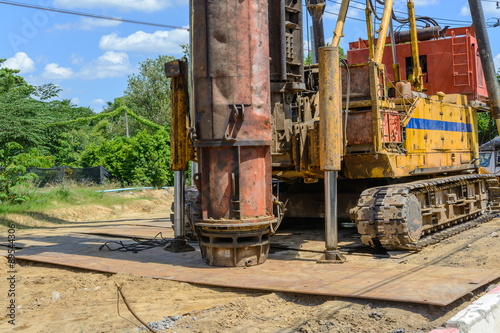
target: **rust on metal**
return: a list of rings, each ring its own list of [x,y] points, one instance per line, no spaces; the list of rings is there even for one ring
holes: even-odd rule
[[[190,127],[189,115],[190,109],[188,88],[189,84],[188,75],[189,71],[187,61],[176,60],[165,64],[165,75],[171,79],[171,168],[175,171],[187,171],[189,167],[189,161],[194,158],[194,150],[193,143],[190,137]]]
[[[341,159],[343,151],[342,105],[341,82],[341,73],[339,65],[339,51],[338,47],[323,47],[319,49],[319,84],[320,134],[320,166],[322,170],[329,171],[339,171],[341,168]]]
[[[385,300],[445,306],[474,290],[498,278],[499,274],[498,270],[477,269],[473,270],[464,268],[429,265],[405,265],[381,262],[349,262],[340,266],[316,265],[314,261],[285,259],[276,254],[272,254],[267,262],[251,269],[231,268],[209,268],[199,260],[199,254],[195,252],[176,254],[169,253],[160,248],[140,252],[133,255],[126,253],[99,251],[97,246],[79,238],[72,241],[49,247],[31,247],[19,251],[18,259],[41,262],[109,273],[122,273],[159,278],[205,285],[238,288],[332,296]]]
[[[196,145],[200,159],[200,174],[197,178],[197,185],[201,193],[201,221],[197,221],[198,236],[202,239],[203,255],[208,264],[220,266],[236,266],[253,265],[264,262],[269,248],[268,242],[261,241],[269,231],[269,220],[273,218],[270,145],[272,140],[270,114],[268,4],[265,0],[249,1],[217,1],[193,0],[193,40],[194,46],[193,61]],[[226,220],[220,228],[204,223],[217,224],[217,220]],[[241,227],[250,221],[257,221],[256,225]],[[220,244],[229,243],[234,246],[229,250]],[[248,237],[247,232],[260,234]]]

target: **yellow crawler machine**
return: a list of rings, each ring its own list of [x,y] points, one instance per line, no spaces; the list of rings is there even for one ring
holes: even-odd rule
[[[392,37],[393,48],[386,46],[384,38],[374,39],[370,1],[367,1],[368,38],[367,43],[368,62],[344,64],[336,86],[332,91],[333,100],[339,100],[338,105],[322,111],[321,84],[321,72],[330,66],[338,67],[337,62],[323,63],[320,55],[318,65],[306,66],[304,79],[307,89],[297,92],[280,91],[272,93],[273,109],[273,176],[290,185],[281,187],[280,198],[289,199],[288,215],[299,217],[328,217],[328,197],[323,197],[322,189],[325,172],[323,150],[325,145],[335,151],[339,151],[335,145],[340,138],[341,152],[332,154],[340,163],[338,186],[339,218],[350,218],[355,222],[364,244],[394,249],[414,247],[423,235],[453,226],[483,214],[491,204],[490,186],[496,187],[496,180],[490,175],[478,173],[477,110],[484,110],[484,104],[476,100],[478,96],[453,93],[458,89],[452,86],[450,90],[429,96],[425,94],[424,75],[420,66],[419,41],[426,31],[417,30],[413,2],[408,0],[412,68],[406,68],[406,81],[402,81],[399,64],[395,61],[390,71],[382,61],[385,51],[392,52],[396,60],[396,47]],[[378,36],[386,37],[391,23],[392,1],[386,0]],[[333,42],[335,48],[341,36],[349,2],[343,0]],[[323,1],[306,1],[314,20]],[[322,119],[323,115],[338,117],[337,123]],[[438,50],[435,55],[448,52],[457,59],[452,50]],[[321,132],[326,121],[326,133],[341,133],[336,137]],[[316,52],[321,55],[325,48],[315,44]],[[482,80],[483,72],[479,68],[477,73]],[[297,77],[288,78],[297,85]],[[432,60],[433,54],[426,54],[427,59]],[[444,77],[433,80],[448,80]]]
[[[364,244],[392,249],[420,246],[422,235],[448,228],[450,235],[489,218],[480,218],[497,199],[498,185],[494,176],[480,173],[477,134],[477,111],[490,111],[498,122],[500,118],[500,95],[479,0],[469,0],[475,27],[443,30],[430,18],[415,16],[413,0],[408,0],[408,19],[393,16],[393,0],[374,0],[384,5],[383,16],[379,17],[378,40],[374,36],[372,0],[366,0],[367,41],[360,41],[357,49],[349,50],[349,62],[339,59],[339,46],[350,1],[342,0],[332,43],[325,47],[322,19],[327,0],[219,1],[192,0],[193,76],[192,124],[188,124],[186,100],[175,96],[186,91],[173,87],[174,100],[180,101],[178,115],[174,112],[173,156],[177,166],[175,229],[179,244],[183,245],[184,227],[182,174],[192,153],[183,151],[192,140],[199,169],[193,176],[197,191],[189,190],[187,206],[190,227],[195,230],[206,262],[218,266],[247,266],[263,263],[267,257],[270,237],[283,220],[283,215],[305,218],[325,218],[325,255],[321,262],[343,261],[337,249],[337,219],[353,219]],[[305,30],[303,4],[313,20],[314,61],[304,66],[303,34]],[[395,36],[392,26],[392,19],[410,26],[410,30]],[[437,25],[417,30],[417,20]],[[271,174],[279,182],[272,200]],[[166,68],[169,76],[182,72],[171,66]],[[450,82],[449,89],[432,92],[446,82]]]

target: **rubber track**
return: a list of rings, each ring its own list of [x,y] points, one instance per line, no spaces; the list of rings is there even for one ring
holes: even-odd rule
[[[497,179],[492,175],[482,175],[472,174],[439,178],[385,186],[365,190],[360,197],[357,207],[352,210],[352,216],[358,226],[363,244],[390,249],[417,249],[427,245],[434,244],[440,241],[442,237],[448,237],[478,224],[473,221],[463,223],[480,215],[476,212],[468,216],[458,218],[436,226],[432,229],[425,231],[434,233],[413,243],[408,235],[408,226],[406,222],[405,207],[410,195],[445,189],[459,185],[469,184],[485,180],[491,195],[490,206],[497,209],[500,196]],[[441,230],[444,226],[449,226],[446,230]],[[484,217],[478,217],[481,222]],[[363,235],[363,230],[367,232]]]

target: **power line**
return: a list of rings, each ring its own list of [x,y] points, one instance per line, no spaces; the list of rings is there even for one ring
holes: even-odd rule
[[[366,20],[361,19],[353,17],[347,16],[346,17],[346,18],[359,21],[364,22],[366,22]],[[325,10],[325,13],[331,14],[337,16],[338,16],[338,13],[336,13],[328,11]]]
[[[73,15],[86,17],[98,19],[115,21],[127,23],[152,26],[165,28],[172,29],[176,29],[189,31],[188,28],[169,25],[153,23],[150,22],[138,21],[127,19],[110,17],[80,12],[74,11],[64,10],[51,7],[47,7],[17,2],[9,1],[0,1],[0,4],[3,4],[15,6],[27,8],[37,9],[47,11]]]
[[[442,18],[433,18],[437,21],[440,21],[444,23],[447,22],[454,22],[461,23],[469,24],[473,23],[471,21],[459,20],[450,19]],[[350,6],[350,8],[364,11],[366,9],[354,6]],[[407,13],[402,11],[394,10],[392,10],[396,13],[407,15],[409,14]],[[352,0],[350,1],[356,3],[364,5],[367,4],[359,1]],[[329,2],[337,4],[340,4],[340,2],[332,0],[326,0]],[[379,11],[377,12],[380,14],[383,12]],[[491,2],[495,2],[497,1],[493,1]]]

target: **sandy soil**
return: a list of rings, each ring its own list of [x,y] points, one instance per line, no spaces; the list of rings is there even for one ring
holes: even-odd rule
[[[1,257],[0,262],[1,277],[0,282],[0,331],[45,332],[144,332],[120,300],[118,315],[116,282],[122,285],[125,295],[139,316],[148,322],[156,322],[155,326],[164,328],[162,332],[372,332],[427,332],[443,323],[493,285],[486,286],[446,307],[440,307],[389,302],[279,293],[270,293],[242,290],[206,287],[177,282],[119,274],[112,275],[26,262],[18,262],[16,277],[16,326],[9,325],[6,310],[8,285],[3,273],[8,271],[7,259]],[[429,264],[475,268],[480,267],[500,270],[500,262],[496,259],[500,246],[500,218],[446,240],[438,245],[430,246],[419,253],[398,260],[402,264]]]
[[[169,188],[162,190],[133,191],[110,193],[105,195],[133,199],[125,205],[114,205],[110,207],[99,205],[92,205],[68,207],[48,210],[41,212],[27,212],[23,214],[9,214],[4,216],[0,216],[0,232],[4,232],[8,229],[5,226],[12,222],[16,223],[19,229],[58,227],[68,223],[75,223],[93,221],[97,221],[125,217],[129,218],[162,212],[168,218],[171,212],[171,205],[173,201],[173,188]]]

